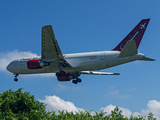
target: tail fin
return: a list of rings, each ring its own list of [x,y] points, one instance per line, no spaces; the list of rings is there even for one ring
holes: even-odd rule
[[[150,20],[151,19],[142,19],[134,29],[120,42],[112,51],[122,51],[125,45],[129,40],[133,40],[134,39],[135,40],[137,49],[138,49],[140,43],[146,29]]]

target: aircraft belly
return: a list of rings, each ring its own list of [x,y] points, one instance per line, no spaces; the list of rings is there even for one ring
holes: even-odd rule
[[[69,61],[69,62],[73,68],[69,70],[74,71],[78,71],[93,70],[97,70],[101,68],[104,64],[103,62],[100,62],[96,59],[91,59],[87,60],[84,61],[84,60],[71,61],[73,62]]]
[[[20,71],[19,71],[15,73],[22,74],[31,74],[44,73],[54,73],[54,71],[46,68],[36,69],[30,69],[26,68],[28,69],[24,69]]]
[[[107,69],[108,68],[122,64],[129,62],[131,62],[135,60],[136,60],[136,58],[132,56],[128,57],[118,58],[110,60],[109,60],[108,65]]]

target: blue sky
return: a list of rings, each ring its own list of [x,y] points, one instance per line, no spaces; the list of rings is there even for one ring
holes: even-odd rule
[[[0,92],[11,89],[16,90],[19,88],[24,88],[24,91],[28,91],[33,95],[35,95],[36,100],[46,100],[45,96],[53,97],[53,99],[59,99],[63,102],[69,101],[74,104],[75,107],[90,110],[100,111],[101,108],[111,109],[107,106],[116,106],[127,109],[133,113],[137,112],[141,114],[146,114],[149,110],[156,114],[156,110],[160,110],[160,107],[156,108],[150,105],[153,104],[151,103],[160,105],[160,96],[159,98],[160,91],[159,87],[160,83],[159,78],[160,78],[159,69],[160,64],[159,62],[160,56],[157,54],[160,49],[159,33],[160,27],[159,20],[160,22],[160,1],[156,0],[155,1],[143,0],[139,1],[137,0],[131,1],[125,0],[121,1],[115,0],[110,1],[108,0],[95,1],[97,0],[65,1],[66,0],[56,1],[48,0],[44,1],[40,0],[34,1],[19,1],[21,0],[13,1],[6,0],[0,2],[0,27],[1,25],[0,34],[1,41],[0,48],[0,73],[1,77]],[[102,71],[113,72],[119,72],[126,73],[119,76],[103,76],[81,75],[82,83],[75,85],[70,82],[58,82],[55,76],[50,74],[44,75],[20,75],[17,84],[13,80],[14,76],[12,74],[5,70],[5,66],[12,60],[24,56],[40,56],[41,50],[41,27],[48,24],[52,25],[57,39],[61,49],[64,54],[71,53],[98,51],[111,50],[137,25],[140,19],[151,18],[150,22],[139,47],[139,52],[144,54],[149,57],[156,59],[155,62],[136,61],[104,70]],[[56,109],[52,104],[49,108]],[[61,104],[61,109],[64,107]]]

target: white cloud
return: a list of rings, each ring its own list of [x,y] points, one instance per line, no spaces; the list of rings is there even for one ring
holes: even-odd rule
[[[157,120],[160,120],[160,113],[159,115],[160,107],[160,101],[152,100],[150,100],[147,105],[148,108],[144,110],[142,108],[141,113],[136,112],[132,113],[129,109],[121,107],[117,107],[121,110],[122,110],[122,114],[127,117],[129,118],[131,115],[134,116],[143,115],[141,116],[146,116],[147,117],[149,113],[151,113],[152,112],[154,116],[154,118],[157,118]],[[102,107],[101,110],[103,109],[105,113],[106,112],[108,113],[105,115],[107,115],[111,114],[111,110],[112,112],[116,106],[115,106],[111,104],[105,107]]]
[[[44,103],[47,104],[46,109],[48,111],[52,111],[52,110],[56,111],[58,110],[62,111],[63,110],[67,110],[69,112],[73,112],[73,113],[81,111],[81,110],[84,111],[84,109],[76,107],[77,106],[73,105],[75,104],[69,101],[65,101],[62,99],[54,95],[52,96],[45,96],[45,99],[43,100],[39,100],[39,101]],[[122,114],[126,117],[130,117],[131,115],[136,116],[140,115],[141,114],[137,112],[133,113],[128,109],[120,107],[118,108],[123,111]],[[101,111],[103,108],[104,112],[108,112],[105,114],[107,115],[111,114],[111,110],[112,111],[117,107],[111,104],[105,107],[103,107],[102,106]],[[94,111],[90,113],[93,115],[95,115]],[[58,112],[55,113],[58,114]]]
[[[152,100],[150,100],[147,105],[147,109],[143,110],[142,111],[142,115],[148,115],[148,113],[152,112],[157,119],[158,120],[160,120],[160,101]]]
[[[62,99],[54,95],[52,96],[45,96],[45,99],[43,100],[39,100],[39,101],[44,103],[47,104],[46,109],[48,111],[52,111],[52,110],[56,111],[58,110],[62,111],[63,110],[67,110],[69,112],[75,112],[73,113],[77,112],[82,111],[80,110],[84,111],[84,109],[76,107],[73,103],[69,101],[65,101]],[[160,113],[159,115],[160,107],[160,101],[152,100],[150,100],[147,105],[148,108],[146,110],[142,110],[141,113],[136,112],[132,113],[129,109],[121,107],[118,106],[119,109],[122,110],[122,115],[124,115],[124,116],[129,118],[132,114],[133,117],[140,115],[148,117],[148,113],[152,112],[154,114],[154,118],[155,117],[159,120],[160,118]],[[108,112],[105,114],[107,115],[111,114],[111,110],[112,112],[116,107],[117,106],[111,104],[105,107],[103,107],[102,106],[101,111],[103,108],[104,112]],[[95,115],[95,113],[93,112],[90,114]]]
[[[47,104],[46,109],[48,111],[53,111],[51,110],[57,111],[58,110],[62,111],[63,110],[67,110],[69,112],[73,112],[73,113],[81,111],[81,110],[84,111],[82,108],[79,108],[74,105],[75,104],[69,101],[65,101],[62,99],[54,95],[52,96],[45,96],[45,100],[39,100],[39,101],[44,103]]]
[[[106,108],[102,107],[101,110],[102,110],[103,108],[104,112],[108,112],[105,114],[107,115],[111,114],[111,110],[112,111],[117,107],[115,106],[111,104],[105,107]],[[122,113],[124,116],[129,118],[132,114],[132,112],[128,109],[120,107],[118,107],[119,109],[123,111]]]
[[[69,101],[65,101],[62,99],[54,95],[52,96],[45,96],[45,99],[43,100],[39,100],[39,101],[44,103],[47,104],[46,109],[48,111],[52,111],[52,110],[56,111],[58,110],[62,111],[63,110],[67,110],[69,112],[75,112],[73,113],[77,112],[82,111],[80,110],[84,111],[84,109],[76,107],[77,106],[73,105],[75,104]],[[128,109],[120,107],[118,108],[123,111],[122,114],[126,117],[130,117],[131,115],[136,116],[141,114],[136,112],[134,113],[133,113]],[[103,109],[105,113],[106,112],[108,113],[105,115],[107,115],[111,114],[111,110],[112,111],[117,107],[111,104],[105,107],[102,107],[101,110]],[[90,114],[95,115],[95,113],[93,112]]]
[[[118,100],[128,99],[132,97],[133,96],[128,94],[122,93],[118,90],[116,86],[111,86],[107,88],[110,90],[108,91],[107,89],[107,94],[106,92],[105,97],[111,98],[120,99]],[[129,89],[128,88],[128,92],[132,92],[136,90],[136,88],[134,87]]]
[[[131,95],[124,94],[120,94],[119,90],[113,90],[115,91],[111,91],[104,95],[107,97],[110,97],[118,99],[127,99],[131,97]]]
[[[133,88],[131,88],[127,91],[131,92],[134,92],[136,89],[134,86]]]
[[[82,88],[78,86],[73,86],[75,87],[71,86],[73,87],[61,84],[57,84],[59,85],[56,87],[55,86],[55,90],[59,92],[65,90],[70,90],[74,91],[82,89]]]
[[[157,118],[157,120],[160,120],[160,113],[159,115],[160,107],[160,101],[152,100],[150,100],[147,105],[148,108],[144,110],[142,108],[141,113],[136,112],[132,113],[129,109],[121,107],[117,107],[121,110],[122,110],[122,115],[124,115],[124,116],[129,118],[131,115],[134,116],[136,116],[141,115],[145,117],[146,116],[147,117],[149,113],[151,113],[152,112],[154,116],[154,118]],[[108,113],[105,115],[107,115],[111,114],[111,110],[112,112],[116,106],[115,106],[111,104],[105,107],[102,107],[101,110],[103,109],[105,113],[106,112]]]

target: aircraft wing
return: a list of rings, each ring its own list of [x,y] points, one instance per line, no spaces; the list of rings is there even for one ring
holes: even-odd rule
[[[105,72],[101,72],[89,71],[81,71],[81,74],[85,74],[98,75],[119,75],[124,73],[115,73]]]
[[[42,41],[41,46],[42,44],[41,49],[41,57],[42,61],[46,62],[50,62],[57,61],[58,65],[59,63],[63,65],[63,67],[71,67],[71,66],[64,58],[58,43],[56,39],[51,25],[47,25],[43,27],[42,28],[42,38],[41,43]]]

